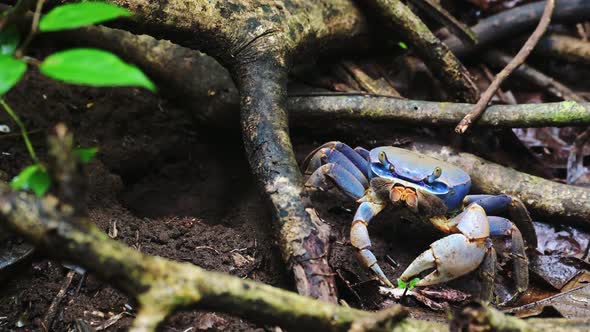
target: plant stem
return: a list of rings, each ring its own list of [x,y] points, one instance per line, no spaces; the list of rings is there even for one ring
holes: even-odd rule
[[[39,161],[33,147],[31,142],[28,136],[26,128],[18,116],[5,101],[4,99],[0,98],[0,103],[4,108],[5,110],[19,127],[26,146],[28,151],[31,158],[35,163],[39,163]]]
[[[42,9],[45,0],[38,0],[36,6],[31,26],[31,30],[15,54],[16,57],[19,58],[23,56],[28,46],[37,32]]]

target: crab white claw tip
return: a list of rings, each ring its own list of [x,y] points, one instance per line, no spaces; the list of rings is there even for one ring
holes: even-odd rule
[[[467,237],[462,234],[453,234],[433,243],[430,248],[413,261],[403,273],[400,278],[405,281],[422,272],[435,267],[435,270],[419,281],[416,285],[421,286],[433,285],[451,280],[475,270],[481,263],[484,258],[486,249],[485,242],[479,241],[470,241]]]

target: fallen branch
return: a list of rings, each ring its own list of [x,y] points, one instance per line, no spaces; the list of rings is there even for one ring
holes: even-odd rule
[[[478,119],[484,112],[489,102],[504,80],[517,68],[524,62],[541,37],[546,31],[549,25],[555,5],[555,0],[547,0],[544,10],[538,25],[534,31],[516,55],[501,72],[497,74],[470,113],[465,116],[459,123],[455,129],[456,133],[463,133],[468,129],[472,122]]]
[[[545,2],[537,2],[518,6],[512,9],[504,11],[481,20],[474,26],[470,28],[476,35],[478,42],[476,45],[464,45],[457,37],[452,36],[443,40],[444,42],[458,58],[462,58],[467,57],[501,40],[525,33],[539,22],[545,7]],[[586,0],[570,0],[566,1],[557,1],[552,18],[552,22],[563,23],[575,23],[586,20],[590,17],[590,2]]]
[[[446,85],[446,89],[453,96],[456,101],[471,102],[476,101],[479,94],[479,91],[472,80],[468,71],[459,61],[446,45],[442,43],[416,15],[400,0],[371,0],[366,2],[384,19],[386,26],[393,25],[393,30],[400,33],[407,39],[409,43],[415,46],[415,50],[421,57],[437,78]]]
[[[535,54],[557,57],[565,60],[590,65],[590,42],[564,35],[552,34],[542,38],[534,51]]]
[[[556,98],[573,101],[583,102],[587,100],[580,96],[568,87],[534,68],[524,63],[523,63],[513,72],[512,76],[519,78],[527,82],[544,89],[548,93]],[[496,67],[505,67],[510,62],[511,57],[501,51],[493,50],[489,50],[483,54],[482,54],[485,61],[489,64]]]
[[[290,111],[291,120],[295,126],[301,126],[306,127],[313,126],[313,120],[368,120],[378,122],[389,122],[393,124],[401,122],[421,126],[441,127],[454,125],[472,109],[473,105],[469,104],[407,100],[385,97],[358,94],[352,95],[291,96],[288,101],[287,106]],[[517,127],[539,127],[552,126],[559,127],[590,124],[590,103],[581,103],[570,101],[538,104],[500,105],[491,106],[477,123],[477,126],[502,127],[512,128]]]

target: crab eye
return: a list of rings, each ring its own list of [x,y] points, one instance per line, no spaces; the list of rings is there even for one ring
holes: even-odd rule
[[[442,173],[442,169],[439,167],[435,167],[434,171],[433,172],[434,177],[435,179],[440,177]]]
[[[387,163],[387,159],[385,153],[383,151],[378,154],[378,156],[379,162],[384,165],[388,164]]]

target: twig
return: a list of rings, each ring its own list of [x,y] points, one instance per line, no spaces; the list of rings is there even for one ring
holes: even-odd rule
[[[36,0],[19,0],[14,6],[4,11],[0,14],[0,30],[3,30],[7,26],[23,18],[24,14],[34,6]]]
[[[35,163],[39,163],[39,159],[38,159],[27,132],[26,128],[16,113],[12,109],[5,101],[4,99],[0,98],[0,104],[18,126],[28,151],[31,158]]]
[[[473,121],[477,120],[483,113],[488,103],[502,83],[518,66],[524,62],[541,37],[545,32],[549,25],[555,4],[555,0],[547,0],[543,14],[537,27],[518,53],[510,62],[495,78],[487,89],[482,95],[472,111],[461,120],[455,129],[456,133],[463,133],[466,131]]]
[[[52,301],[43,320],[43,323],[47,329],[47,330],[51,331],[53,330],[52,325],[58,310],[61,302],[64,298],[67,293],[68,288],[69,288],[76,273],[75,271],[69,271],[66,276],[66,278],[61,288]]]
[[[565,100],[570,100],[580,102],[586,101],[586,99],[576,93],[568,87],[525,63],[522,63],[512,74],[512,75],[544,89],[548,93],[557,98]],[[510,62],[511,57],[501,51],[495,50],[489,50],[483,54],[484,60],[490,65],[498,67],[505,67]]]
[[[31,25],[31,28],[27,36],[15,53],[15,57],[19,58],[23,56],[27,48],[34,37],[38,30],[38,26],[42,8],[44,4],[45,0],[37,0],[37,2]]]

